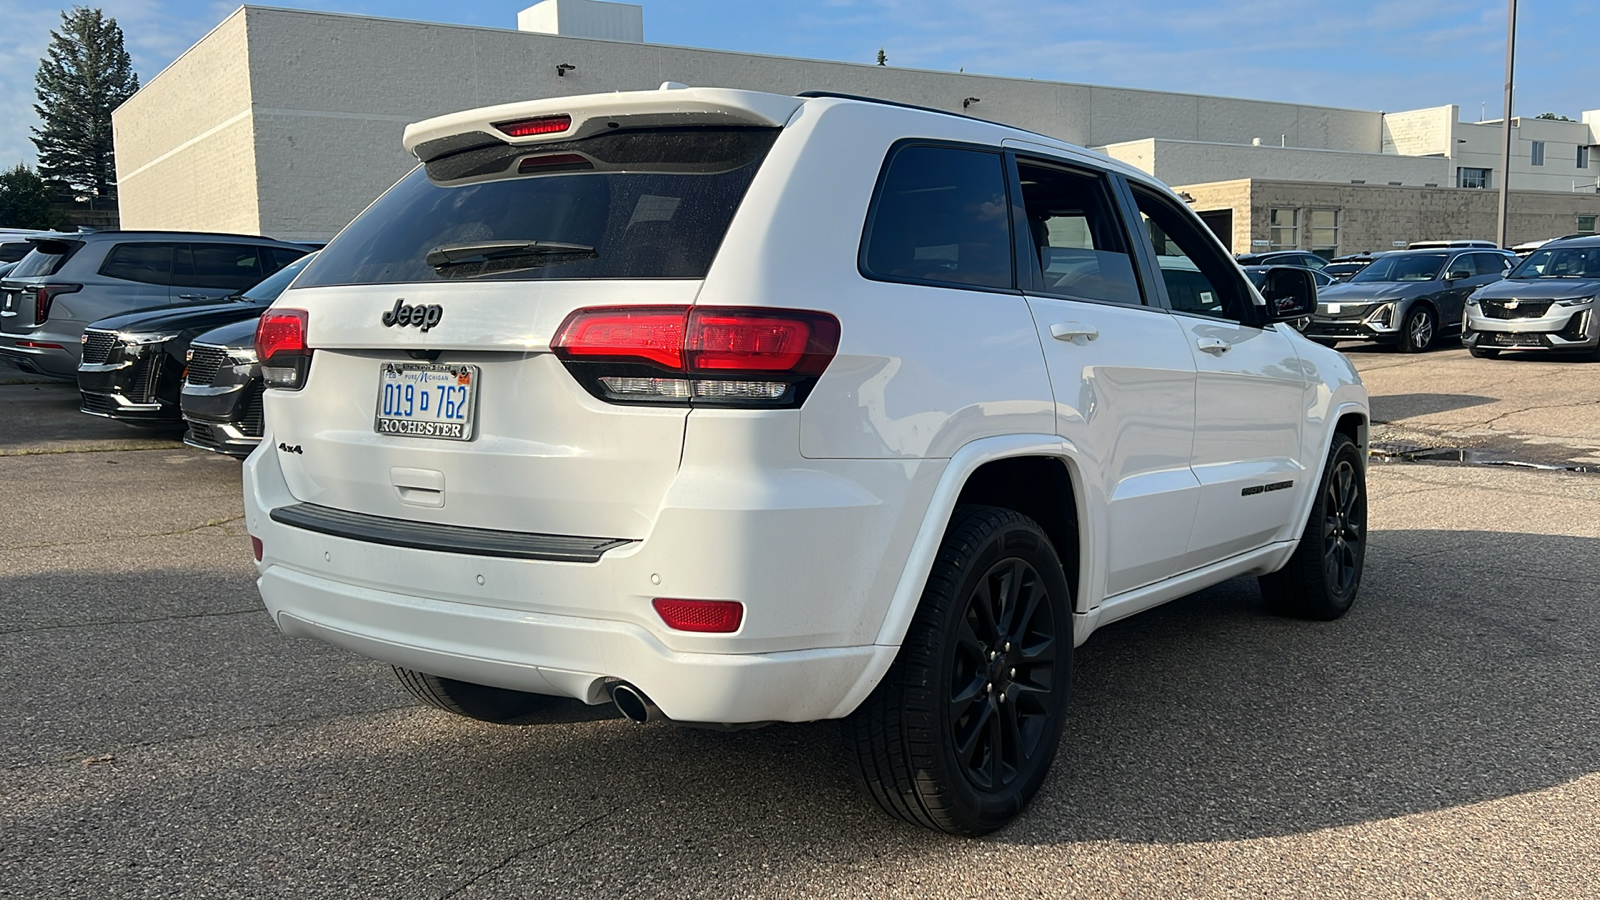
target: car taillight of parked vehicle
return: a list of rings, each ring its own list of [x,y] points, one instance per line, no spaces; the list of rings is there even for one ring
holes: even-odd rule
[[[255,337],[255,350],[261,365],[262,377],[268,387],[297,390],[304,386],[313,350],[307,345],[308,313],[297,308],[269,309],[258,321]]]
[[[47,321],[52,304],[59,295],[76,292],[83,287],[79,284],[48,284],[35,287],[35,304],[33,325],[42,325]]]
[[[557,332],[551,348],[582,385],[598,398],[609,402],[659,405],[782,408],[799,407],[837,351],[840,332],[839,320],[827,313],[786,309],[731,307],[650,306],[585,308],[571,313]]]

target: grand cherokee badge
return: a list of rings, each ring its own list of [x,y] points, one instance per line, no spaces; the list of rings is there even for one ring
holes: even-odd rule
[[[387,327],[412,325],[419,326],[423,332],[427,332],[442,320],[442,307],[438,305],[417,306],[405,305],[403,298],[399,298],[392,309],[383,313],[381,317],[382,324]]]

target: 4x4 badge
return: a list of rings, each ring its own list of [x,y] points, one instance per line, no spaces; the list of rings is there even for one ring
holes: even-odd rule
[[[405,305],[403,298],[398,298],[393,308],[381,314],[381,322],[385,327],[414,325],[419,326],[423,332],[427,332],[442,320],[442,307],[436,304],[430,305]]]

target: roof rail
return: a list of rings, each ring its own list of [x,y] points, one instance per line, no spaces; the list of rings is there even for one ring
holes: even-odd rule
[[[850,100],[952,116],[993,124],[1001,124],[961,113],[930,107],[873,97],[839,92],[814,90],[799,92],[794,96],[807,99],[828,98]],[[1002,127],[1015,128],[1008,125]],[[1020,131],[1026,129],[1015,129]]]

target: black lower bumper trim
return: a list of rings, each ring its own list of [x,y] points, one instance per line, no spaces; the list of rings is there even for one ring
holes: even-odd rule
[[[633,542],[627,539],[601,538],[516,532],[415,522],[344,511],[307,503],[298,503],[270,510],[271,519],[282,524],[339,537],[399,547],[480,556],[550,561],[596,563],[607,550]]]

